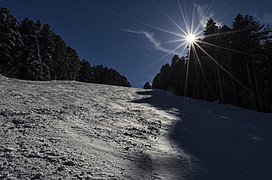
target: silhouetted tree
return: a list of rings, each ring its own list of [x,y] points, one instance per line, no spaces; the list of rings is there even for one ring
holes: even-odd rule
[[[93,70],[93,74],[94,82],[97,83],[104,84],[115,85],[129,87],[131,86],[126,77],[125,76],[121,76],[116,70],[110,68],[110,69],[107,67],[102,66],[104,65],[97,65],[92,68]]]
[[[79,72],[78,81],[85,82],[90,82],[88,83],[95,82],[94,79],[93,74],[93,70],[91,66],[88,61],[87,61],[83,59],[81,62],[81,64]]]
[[[166,89],[166,82],[168,78],[169,73],[171,69],[170,65],[168,64],[164,65],[163,65],[161,69],[159,74],[157,74],[153,80],[152,87],[153,88],[159,88]]]
[[[152,87],[149,82],[146,82],[143,87],[143,89],[152,89]]]

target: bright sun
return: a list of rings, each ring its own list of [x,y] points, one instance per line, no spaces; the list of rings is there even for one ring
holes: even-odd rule
[[[190,44],[195,42],[196,38],[194,34],[189,34],[188,36],[187,34],[186,40],[189,44],[190,42]]]

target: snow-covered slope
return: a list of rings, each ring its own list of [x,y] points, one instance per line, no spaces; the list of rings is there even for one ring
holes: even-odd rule
[[[272,159],[272,115],[245,110],[236,107],[220,105],[187,99],[175,96],[160,90],[146,90],[66,81],[36,82],[8,79],[0,75],[0,179],[60,179],[168,179],[272,179],[271,163]]]

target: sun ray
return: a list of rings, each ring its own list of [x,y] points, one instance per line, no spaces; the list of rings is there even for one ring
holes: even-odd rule
[[[249,28],[247,28],[245,29],[238,30],[232,31],[234,30],[227,32],[219,33],[206,35],[205,37],[207,38],[211,37],[215,37],[223,35],[232,34],[239,32],[243,32],[249,30]]]
[[[143,70],[146,71],[162,60],[168,56],[174,53],[175,53],[176,50],[180,48],[186,44],[186,42],[184,42],[182,43],[175,48],[169,52],[167,53],[159,59],[148,66]],[[185,45],[184,50],[186,47]],[[181,51],[183,52],[186,50]]]
[[[247,88],[242,82],[241,84],[241,81],[234,76],[227,70],[217,61],[205,50],[202,47],[196,43],[195,43],[200,49],[203,52],[220,68],[227,74],[237,83],[248,92],[253,96],[255,97],[254,93]]]
[[[184,46],[183,51],[182,49],[181,54],[183,54],[188,47],[189,46]],[[184,43],[185,45],[185,42]]]
[[[184,16],[185,14],[184,24],[186,21],[187,27],[187,32],[191,31],[190,30],[189,20],[187,10],[188,9],[184,8]],[[186,7],[186,2],[183,0],[183,7]]]
[[[244,55],[249,56],[251,56],[249,54],[241,52],[242,51],[239,51],[231,49],[217,45],[203,41],[199,40],[196,40],[197,42],[201,44],[201,43],[204,44],[214,47],[221,49],[222,49],[232,52]]]
[[[144,22],[138,21],[140,20],[133,19],[129,17],[123,16],[122,15],[113,13],[115,15],[122,18],[127,20],[138,24],[141,25],[152,28],[153,29],[166,33],[180,37],[182,37],[181,34],[176,33],[166,29],[159,27],[149,24],[148,24]]]
[[[185,23],[186,32],[182,31],[183,32],[182,36],[184,41],[188,42],[187,43],[187,46],[189,46],[193,43],[195,43],[195,40],[198,38],[201,33],[200,31],[194,30],[194,24],[195,12],[195,8],[194,6],[191,25],[189,25],[189,23],[188,16],[185,17],[185,15],[186,13],[187,16],[186,9],[184,10],[185,12],[185,14],[184,14],[179,0],[177,0],[179,8],[180,13],[183,20],[184,25]],[[183,2],[184,4],[186,3],[184,2]]]
[[[162,44],[166,44],[179,43],[185,41],[182,39],[175,39],[177,40],[173,40],[162,42],[160,43]],[[183,36],[183,38],[184,38],[184,37]]]
[[[191,28],[190,33],[193,34],[194,26],[195,12],[195,7],[193,7],[193,10],[191,22]],[[194,5],[195,3],[197,1],[194,1]]]
[[[208,89],[209,92],[210,90],[210,88],[209,83],[206,76],[205,72],[202,66],[202,64],[196,50],[194,46],[193,48],[193,54],[194,52],[196,57],[198,64],[199,62],[200,68],[201,70],[206,84]]]
[[[128,18],[131,20],[139,24],[144,25],[151,28],[161,31],[166,33],[180,37],[181,37],[180,34],[176,33],[173,32],[162,28],[151,25],[146,23],[135,20]]]
[[[211,10],[215,2],[215,0],[213,0],[211,4],[209,6],[205,14],[205,17],[207,17],[207,16]],[[195,34],[200,31],[201,23],[198,23],[198,25],[195,29],[193,33]]]
[[[159,8],[162,13],[176,26],[181,32],[185,34],[186,32],[173,20],[163,9]]]
[[[191,51],[189,47],[189,51],[188,54],[189,52],[188,61],[186,63],[186,69],[185,82],[184,93],[184,97],[187,97],[187,90],[188,82],[189,72],[190,58],[190,51]],[[184,98],[183,107],[185,107],[186,98]]]
[[[186,41],[186,39],[189,34],[190,33],[186,34],[188,33],[184,34],[184,36],[182,33],[181,37],[184,38],[181,40]]]
[[[195,48],[193,46],[193,53],[195,54],[197,61],[198,62],[204,77],[205,81],[207,81],[206,75],[202,66],[202,64],[198,55]]]
[[[187,22],[188,22],[186,19],[181,6],[180,1],[181,0],[177,0],[179,8],[179,10],[181,14],[182,19],[185,26],[187,32],[191,31],[190,30],[189,26]]]

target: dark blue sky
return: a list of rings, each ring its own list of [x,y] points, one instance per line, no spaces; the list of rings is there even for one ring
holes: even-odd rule
[[[183,47],[170,52],[181,43],[173,43],[169,44],[164,42],[179,40],[181,38],[173,34],[182,34],[175,24],[171,22],[170,18],[185,31],[185,27],[177,0],[0,0],[0,6],[9,8],[14,16],[20,21],[26,17],[36,20],[39,19],[44,23],[50,24],[55,33],[60,35],[65,41],[69,45],[77,51],[81,59],[87,59],[92,65],[101,64],[115,69],[122,74],[126,76],[134,87],[142,87],[146,81],[152,82],[153,78],[163,64],[170,62],[174,53],[182,53]],[[207,18],[212,16],[219,24],[225,24],[230,25],[234,17],[238,12],[254,16],[256,19],[265,24],[272,24],[272,1],[268,0],[198,0],[194,1],[188,0],[180,1],[180,5],[184,13],[188,15],[189,24],[191,24],[193,9],[195,9],[194,23],[194,27]]]

